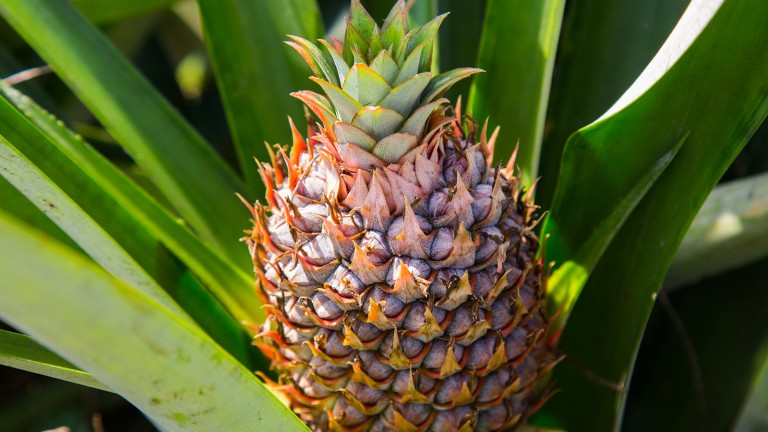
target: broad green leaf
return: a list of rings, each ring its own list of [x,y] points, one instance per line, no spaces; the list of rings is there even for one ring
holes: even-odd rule
[[[68,2],[52,0],[10,0],[0,2],[0,13],[51,66],[113,136],[148,174],[179,211],[206,241],[210,242],[245,269],[250,261],[236,240],[240,235],[244,224],[242,206],[232,194],[245,191],[245,187],[229,167],[201,137],[115,49],[104,36],[81,16]]]
[[[264,319],[253,290],[252,278],[206,246],[179,221],[80,138],[73,134],[28,98],[11,88],[0,84],[0,92],[30,119],[37,130],[22,117],[21,113],[10,108],[4,98],[0,98],[0,124],[7,133],[16,132],[16,145],[27,144],[23,151],[61,187],[67,187],[71,198],[77,200],[126,251],[158,280],[221,344],[245,361],[243,334],[238,323],[244,320],[257,323]],[[206,292],[192,275],[178,262],[176,256],[211,292]],[[176,257],[167,253],[167,247]]]
[[[165,431],[208,431],[217,430],[238,431],[267,430],[298,431],[307,429],[256,377],[194,325],[179,319],[166,308],[142,293],[113,278],[84,258],[47,237],[0,215],[0,255],[7,257],[0,265],[4,280],[4,298],[0,306],[0,317],[85,371],[139,408]],[[45,272],[35,270],[45,268]]]
[[[553,272],[548,282],[549,286],[553,287],[548,297],[548,301],[552,304],[551,311],[558,314],[553,326],[559,332],[566,321],[582,289],[601,256],[627,218],[672,161],[679,151],[687,137],[683,137],[654,163],[650,164],[645,171],[641,171],[626,184],[626,191],[606,214],[604,218],[594,223],[594,228],[584,242],[571,252],[569,259]],[[585,166],[594,161],[589,160],[590,156],[570,154],[574,159],[579,158]]]
[[[522,172],[524,184],[529,185],[537,177],[540,153],[551,80],[565,0],[525,0],[521,1],[489,0],[478,54],[477,67],[488,72],[474,76],[470,90],[468,103],[469,111],[481,124],[490,116],[490,123],[501,126],[499,143],[495,159],[506,161],[519,141],[517,160]]]
[[[0,174],[31,201],[74,240],[97,263],[113,275],[146,294],[172,311],[182,319],[188,319],[186,314],[142,267],[92,218],[64,191],[57,186],[46,174],[37,167],[19,150],[0,134]],[[3,133],[15,142],[26,147],[29,143],[14,134],[15,130],[6,130],[3,123]],[[0,125],[8,119],[2,109],[9,107],[5,101],[0,99]],[[56,154],[36,158],[39,162],[56,161]],[[62,177],[70,175],[63,166],[57,174]],[[110,205],[99,200],[91,200],[92,204]],[[74,188],[82,185],[73,182],[69,185]],[[51,164],[49,172],[59,167]],[[85,184],[84,190],[92,185]]]
[[[710,194],[688,230],[677,252],[664,281],[664,287],[669,290],[702,278],[720,273],[749,263],[768,255],[768,174],[762,174],[718,185]]]
[[[703,281],[670,295],[668,302],[663,299],[658,300],[645,333],[632,379],[622,432],[664,431],[764,431],[768,420],[768,399],[759,400],[766,395],[768,381],[760,382],[761,371],[768,360],[768,328],[765,324],[765,317],[768,312],[768,296],[765,289],[765,271],[768,259],[757,262]],[[733,426],[742,411],[742,429]],[[751,423],[752,429],[744,428]]]
[[[547,246],[547,259],[562,265],[570,259],[615,204],[624,198],[628,178],[652,163],[688,133],[684,147],[632,213],[604,253],[581,294],[560,341],[566,354],[603,379],[626,387],[642,333],[657,290],[688,225],[714,185],[768,113],[768,51],[764,42],[768,39],[768,3],[748,3],[730,0],[701,0],[693,3],[654,60],[621,99],[600,120],[574,134],[566,146],[560,182],[551,215],[543,231],[552,235]],[[562,392],[545,409],[550,413],[557,413],[567,430],[612,430],[620,424],[625,394],[594,383],[566,363],[556,369],[555,375]],[[578,409],[579,401],[590,400],[590,410]]]
[[[124,0],[70,0],[73,5],[86,17],[92,22],[97,23],[103,23],[116,21],[142,14],[159,10],[169,7],[177,0],[132,0],[128,1]]]
[[[0,176],[0,197],[2,197],[2,202],[0,202],[0,210],[1,210],[30,225],[72,248],[77,249],[78,247],[66,233],[65,233],[42,212],[36,207],[20,192],[2,176]]]
[[[91,376],[36,342],[27,336],[12,332],[0,330],[0,365],[7,366],[43,375],[102,390],[109,391],[109,389]]]
[[[303,118],[301,104],[288,94],[311,86],[307,78],[309,71],[299,55],[283,43],[289,33],[312,41],[322,35],[322,24],[315,0],[198,0],[207,37],[207,42],[241,167],[251,191],[259,191],[259,198],[264,190],[253,157],[263,160],[268,160],[263,141],[289,143],[290,133],[286,117],[290,116],[297,120]]]
[[[688,4],[690,0],[569,0],[564,19],[551,87],[551,91],[539,169],[540,180],[536,190],[536,202],[546,210],[550,209],[558,177],[563,149],[569,136],[582,127],[594,121],[612,105],[639,75],[665,41]]]

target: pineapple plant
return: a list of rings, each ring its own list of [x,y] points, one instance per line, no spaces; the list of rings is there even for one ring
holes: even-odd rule
[[[544,271],[535,230],[535,207],[516,176],[514,155],[505,168],[492,165],[496,133],[488,137],[487,124],[481,129],[442,96],[454,83],[481,70],[466,67],[434,75],[431,71],[433,46],[443,15],[418,28],[408,29],[406,2],[398,0],[380,28],[358,0],[353,0],[343,41],[321,41],[322,47],[295,35],[289,43],[308,61],[325,96],[307,90],[292,93],[314,113],[319,123],[310,122],[308,140],[293,126],[294,143],[290,150],[279,147],[271,153],[271,164],[259,164],[266,189],[266,206],[257,203],[251,208],[256,225],[247,239],[270,320],[257,336],[258,344],[280,371],[280,381],[271,385],[288,397],[294,410],[314,430],[503,430],[525,421],[544,396],[540,379],[555,363],[554,350],[548,345]]]
[[[765,309],[765,177],[757,176],[715,187],[719,180],[767,169],[760,165],[768,104],[768,3],[731,0],[637,0],[563,1],[358,1],[342,0],[145,0],[120,2],[81,0],[0,0],[0,258],[0,430],[49,430],[65,424],[73,430],[143,431],[456,430],[628,431],[641,430],[758,430],[765,421]],[[115,406],[144,423],[115,421]]]

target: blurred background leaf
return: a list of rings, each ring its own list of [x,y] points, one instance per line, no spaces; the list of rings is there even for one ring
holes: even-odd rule
[[[252,201],[264,192],[254,159],[269,160],[263,142],[289,144],[290,132],[287,120],[288,115],[301,124],[304,116],[299,102],[288,95],[292,92],[309,86],[308,69],[299,55],[283,43],[289,33],[312,40],[322,37],[323,33],[319,10],[314,0],[198,0],[203,21],[207,35],[206,39],[232,132],[241,169],[249,186],[248,199]]]

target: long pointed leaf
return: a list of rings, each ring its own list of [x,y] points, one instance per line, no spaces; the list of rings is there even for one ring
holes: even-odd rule
[[[189,319],[184,312],[143,268],[74,201],[40,170],[20,151],[0,134],[0,173],[21,192],[31,200],[40,210],[44,212],[67,233],[99,264],[107,271],[148,295],[184,319]],[[14,133],[4,129],[4,133]],[[0,114],[2,121],[6,118]],[[3,105],[0,100],[0,110]]]
[[[11,0],[0,2],[0,12],[52,67],[142,168],[179,211],[202,236],[221,250],[231,259],[247,269],[250,261],[236,240],[242,231],[243,221],[241,204],[233,197],[233,193],[244,190],[244,185],[225,163],[183,119],[116,50],[103,35],[82,17],[68,2],[51,0]]]
[[[79,202],[139,263],[159,280],[185,308],[195,307],[193,315],[216,339],[240,358],[245,360],[243,334],[239,325],[240,321],[260,322],[263,318],[253,291],[251,278],[215,253],[142,190],[86,143],[68,130],[32,101],[10,87],[0,84],[0,93],[26,114],[29,120],[40,129],[36,130],[0,97],[0,122],[7,134],[13,132],[18,145],[25,144],[24,153],[47,172],[61,187],[67,187],[71,197]],[[208,294],[177,260],[166,252],[167,247],[212,292]],[[229,315],[220,307],[219,302],[229,311]]]
[[[623,180],[640,166],[649,163],[688,133],[685,146],[630,216],[603,255],[580,296],[560,343],[574,360],[603,379],[626,387],[642,332],[659,286],[688,225],[718,179],[768,114],[768,51],[765,44],[768,39],[768,3],[750,3],[728,0],[703,0],[694,2],[647,70],[603,118],[574,135],[567,143],[558,193],[545,231],[553,234],[547,248],[548,258],[560,263],[566,262],[614,201],[621,199]],[[545,408],[548,413],[557,413],[569,430],[609,430],[619,428],[626,394],[594,383],[566,363],[555,371],[562,393]],[[590,400],[590,410],[578,409],[578,401]],[[588,168],[590,175],[576,175]]]
[[[268,157],[263,145],[263,141],[288,143],[290,138],[290,130],[287,126],[286,115],[298,119],[303,118],[301,106],[297,101],[289,96],[291,92],[306,88],[308,71],[298,54],[282,43],[288,34],[297,35],[313,41],[322,35],[322,27],[318,8],[314,0],[198,0],[207,36],[206,40],[216,73],[218,83],[234,139],[241,168],[252,190],[264,191],[253,156],[265,161]]]
[[[519,139],[519,148],[516,159],[521,168],[525,184],[529,184],[537,176],[540,151],[549,94],[550,84],[565,3],[565,0],[527,0],[523,1],[489,0],[487,7],[476,67],[485,69],[488,73],[476,75],[470,88],[469,111],[482,123],[489,115],[492,123],[501,127],[497,158],[506,161]]]
[[[196,327],[178,319],[167,309],[143,294],[112,278],[80,256],[38,233],[0,215],[0,255],[7,257],[0,265],[4,278],[5,297],[0,306],[1,317],[87,372],[138,407],[165,431],[209,431],[213,430],[242,431],[279,429],[286,431],[306,430],[305,426],[252,374]],[[45,267],[45,272],[35,271]]]
[[[558,50],[547,117],[547,125],[542,148],[543,157],[540,162],[541,179],[537,185],[536,202],[545,209],[550,209],[557,181],[564,146],[569,136],[604,113],[639,75],[661,46],[691,0],[574,0],[569,2],[563,24],[561,39],[562,43]]]
[[[70,363],[36,342],[27,336],[12,332],[0,330],[0,365],[7,366],[47,376],[106,391],[112,391],[87,373],[79,369]]]

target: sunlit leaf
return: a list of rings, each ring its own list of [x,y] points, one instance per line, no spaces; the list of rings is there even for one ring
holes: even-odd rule
[[[84,258],[43,235],[0,215],[0,254],[6,258],[0,264],[4,285],[4,298],[0,306],[0,317],[68,360],[138,407],[162,429],[170,431],[204,431],[219,430],[236,431],[269,430],[296,431],[308,429],[255,376],[196,327],[181,320],[166,308],[142,293],[113,278]]]

